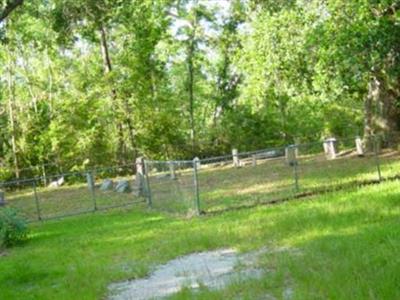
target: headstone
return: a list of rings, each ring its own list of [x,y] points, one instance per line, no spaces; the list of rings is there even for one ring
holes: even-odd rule
[[[285,148],[285,154],[286,162],[290,165],[292,166],[297,163],[297,161],[298,149],[296,145],[289,145],[289,146]]]
[[[93,174],[91,172],[87,172],[89,173],[86,173],[86,177],[89,190],[92,191],[94,190],[95,186]]]
[[[257,164],[257,159],[256,155],[252,155],[252,166],[256,166]]]
[[[6,203],[5,198],[5,193],[2,191],[0,191],[0,206],[5,206]]]
[[[129,183],[127,180],[121,180],[117,182],[115,189],[116,192],[123,193],[129,193],[131,190]]]
[[[49,185],[50,188],[55,188],[63,185],[65,181],[63,176],[61,177],[60,178],[56,180],[51,182]]]
[[[105,179],[102,183],[100,187],[100,190],[103,191],[112,190],[113,188],[113,181],[110,179]]]
[[[330,139],[325,140],[323,144],[324,146],[324,151],[327,158],[328,159],[335,159],[336,157],[336,139],[334,138],[328,138]]]
[[[355,140],[356,147],[356,151],[358,156],[364,156],[364,149],[363,144],[361,138],[357,136]]]
[[[170,175],[171,180],[175,180],[176,179],[175,164],[174,162],[170,161],[168,163],[169,167]]]
[[[144,158],[142,157],[138,157],[136,160],[136,168],[135,185],[136,185],[135,189],[138,196],[144,196],[145,194],[146,187],[145,186],[145,167]]]
[[[199,170],[201,166],[201,163],[199,158],[197,157],[195,157],[193,161],[195,163],[197,170]]]
[[[232,150],[233,166],[236,167],[240,167],[240,162],[239,158],[238,151],[237,149],[232,149]]]

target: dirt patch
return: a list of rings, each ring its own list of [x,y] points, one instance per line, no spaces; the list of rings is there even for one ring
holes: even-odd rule
[[[230,282],[237,280],[249,278],[260,278],[264,271],[256,267],[256,261],[260,255],[266,252],[266,250],[257,251],[244,254],[239,254],[233,249],[222,249],[218,250],[198,253],[195,253],[172,260],[165,264],[160,266],[147,278],[111,284],[109,287],[110,294],[109,299],[114,300],[130,299],[141,300],[166,297],[180,291],[183,287],[196,288],[202,285],[212,289],[216,289],[221,288]]]

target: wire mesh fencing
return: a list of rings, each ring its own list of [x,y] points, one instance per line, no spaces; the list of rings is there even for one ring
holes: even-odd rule
[[[201,207],[203,211],[212,211],[241,206],[252,205],[262,202],[270,201],[279,198],[291,196],[293,193],[293,184],[291,170],[285,164],[284,148],[276,148],[242,153],[233,150],[232,155],[217,158],[205,159],[202,160],[198,172]]]
[[[146,180],[146,194],[149,203],[152,208],[159,209],[174,213],[187,213],[191,214],[197,211],[196,179],[196,171],[195,173],[196,162],[190,161],[153,161],[145,160]]]
[[[50,219],[136,204],[171,213],[192,215],[266,203],[275,202],[301,196],[381,181],[400,177],[400,168],[399,151],[394,148],[386,147],[378,136],[368,138],[333,139],[312,143],[291,145],[283,147],[246,152],[239,152],[234,148],[230,154],[211,158],[175,161],[160,161],[139,159],[134,163],[111,167],[18,180],[0,183],[0,205],[5,201],[8,206],[17,208],[30,221]]]
[[[153,173],[150,177],[151,193],[152,202],[156,208],[175,212],[211,212],[284,200],[296,197],[372,183],[399,177],[400,169],[399,150],[390,148],[384,148],[382,141],[379,137],[374,136],[364,139],[358,138],[336,139],[332,138],[327,140],[313,143],[290,145],[285,147],[259,150],[251,152],[239,152],[235,149],[228,155],[202,159],[196,158],[192,161],[148,162]],[[172,170],[182,169],[178,176],[173,175]]]
[[[135,193],[135,169],[134,164],[107,168],[101,168],[87,171],[66,173],[28,179],[11,181],[0,183],[0,195],[7,206],[17,209],[26,219],[30,221],[45,220],[92,212],[110,208],[127,206],[133,204],[145,202],[145,198],[140,196]]]

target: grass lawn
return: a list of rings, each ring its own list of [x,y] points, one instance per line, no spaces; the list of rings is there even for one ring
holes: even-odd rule
[[[107,294],[107,287],[111,282],[146,276],[156,265],[192,252],[228,247],[248,251],[266,247],[273,250],[260,258],[259,265],[268,272],[262,278],[235,282],[220,291],[210,291],[202,288],[198,291],[184,290],[171,299],[266,299],[266,294],[281,298],[287,287],[292,287],[294,299],[400,299],[400,255],[400,182],[394,181],[349,191],[327,194],[305,200],[288,202],[273,206],[263,206],[190,219],[177,218],[137,208],[78,216],[56,221],[31,224],[30,240],[24,244],[8,250],[0,256],[0,299],[103,299]],[[284,247],[285,251],[272,251]]]

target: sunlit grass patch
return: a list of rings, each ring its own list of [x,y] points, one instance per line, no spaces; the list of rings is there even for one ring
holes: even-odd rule
[[[10,250],[6,256],[0,257],[0,299],[69,299],[73,298],[98,299],[107,296],[107,286],[112,282],[146,276],[155,266],[182,255],[221,248],[234,248],[244,252],[265,248],[271,249],[259,259],[259,266],[267,271],[264,277],[232,283],[222,290],[209,290],[201,287],[198,291],[184,290],[172,299],[212,299],[231,298],[238,294],[241,299],[254,299],[268,294],[279,298],[291,288],[295,298],[362,299],[373,297],[379,299],[396,299],[400,297],[397,285],[400,279],[400,262],[398,256],[400,229],[400,185],[398,181],[317,196],[304,201],[287,202],[279,205],[227,212],[208,217],[185,219],[144,211],[139,208],[117,210],[31,225],[30,240],[23,245]]]

